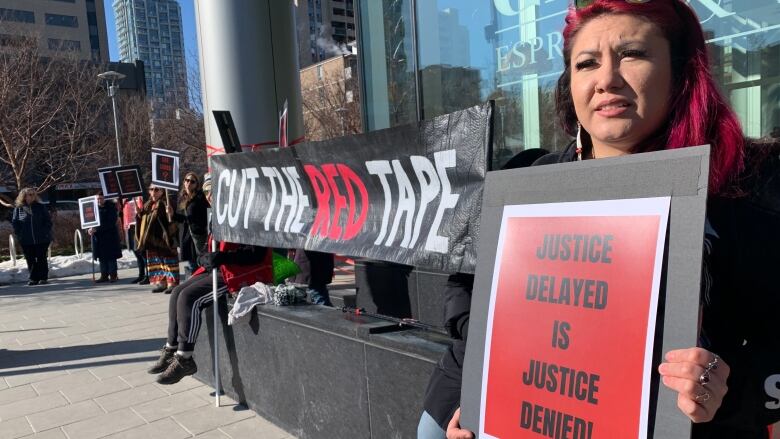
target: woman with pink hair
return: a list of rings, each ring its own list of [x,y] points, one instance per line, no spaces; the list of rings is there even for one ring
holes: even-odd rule
[[[780,295],[771,274],[780,258],[780,176],[779,144],[745,140],[736,116],[719,92],[709,70],[704,35],[694,11],[681,0],[578,0],[569,11],[563,32],[565,69],[557,85],[556,108],[562,127],[577,139],[561,152],[542,157],[537,165],[585,160],[706,144],[711,145],[709,194],[701,300],[702,319],[698,346],[666,352],[658,369],[663,385],[677,393],[678,408],[694,423],[693,438],[768,438],[768,425],[780,420],[780,398],[772,377],[780,374],[780,342],[776,326]],[[447,439],[473,438],[473,433],[459,427],[459,408],[446,427]]]

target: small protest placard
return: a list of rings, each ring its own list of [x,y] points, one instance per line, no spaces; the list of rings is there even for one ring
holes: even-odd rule
[[[144,187],[141,178],[140,168],[137,166],[124,167],[115,171],[119,185],[122,198],[131,198],[135,196],[142,195],[144,192]]]
[[[179,160],[180,156],[179,152],[156,148],[152,148],[152,184],[165,189],[178,190],[179,186]]]
[[[98,168],[99,178],[103,194],[105,199],[118,198],[121,196],[121,191],[118,178],[114,171],[120,167]]]
[[[118,166],[99,168],[98,170],[100,182],[104,197],[108,199],[115,198],[131,198],[135,196],[142,195],[144,191],[144,186],[141,177],[140,167],[136,165],[130,165],[126,166]]]
[[[99,208],[97,196],[91,196],[89,197],[81,198],[78,200],[81,225],[82,230],[100,226],[100,218],[98,210]]]

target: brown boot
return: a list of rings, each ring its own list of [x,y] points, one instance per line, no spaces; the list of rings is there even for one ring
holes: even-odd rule
[[[113,283],[118,281],[118,275],[115,273],[109,275],[109,282]]]

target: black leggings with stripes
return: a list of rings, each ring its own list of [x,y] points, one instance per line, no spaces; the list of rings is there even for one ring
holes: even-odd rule
[[[178,346],[178,351],[189,352],[193,351],[194,347],[202,321],[201,310],[213,303],[212,277],[211,272],[193,276],[174,288],[170,296],[169,309],[169,319],[167,345],[172,346]],[[218,298],[225,295],[227,288],[220,273],[217,281],[218,291]]]

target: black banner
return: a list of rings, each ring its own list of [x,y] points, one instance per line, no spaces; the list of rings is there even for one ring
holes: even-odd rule
[[[218,239],[233,242],[287,248],[301,248],[388,261],[451,272],[474,272],[483,183],[487,169],[491,135],[492,105],[486,104],[414,124],[321,142],[304,143],[290,148],[211,156],[211,167],[213,186],[213,230]]]

